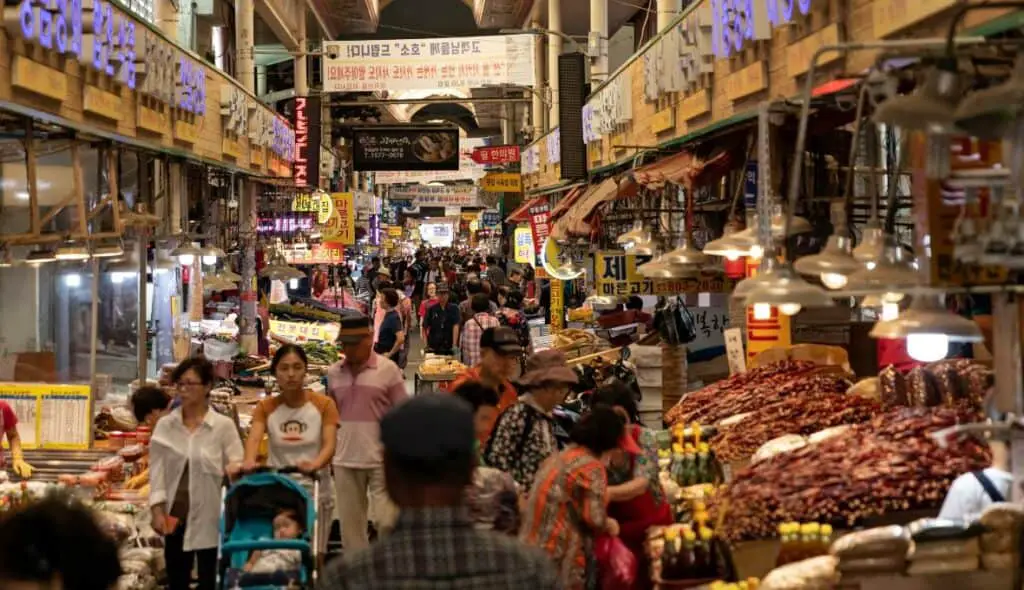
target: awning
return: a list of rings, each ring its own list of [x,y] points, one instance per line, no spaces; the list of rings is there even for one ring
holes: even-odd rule
[[[548,200],[546,196],[542,196],[526,200],[518,207],[509,214],[505,220],[506,223],[512,223],[525,222],[529,220],[529,208],[535,205],[544,203]]]
[[[547,195],[580,187],[584,187],[588,184],[586,182],[572,181],[564,181],[562,184],[529,190],[525,193],[530,197]]]
[[[551,235],[556,239],[563,239],[570,236],[589,236],[591,232],[590,217],[597,207],[603,203],[610,201],[618,197],[620,193],[619,182],[614,178],[609,178],[593,187],[578,199],[577,204],[569,209],[567,213],[552,225]]]
[[[667,183],[680,183],[681,179],[685,177],[694,160],[693,155],[688,152],[684,151],[640,167],[633,171],[632,176],[637,183],[648,188],[661,188]]]
[[[552,223],[560,217],[585,194],[592,188],[597,188],[587,185],[582,185],[576,187],[557,202],[551,212],[550,219]]]

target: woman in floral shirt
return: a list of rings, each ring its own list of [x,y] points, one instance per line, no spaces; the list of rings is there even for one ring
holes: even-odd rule
[[[607,514],[608,488],[605,465],[622,445],[630,452],[640,452],[633,441],[624,435],[624,423],[617,413],[607,408],[597,408],[581,418],[571,434],[573,444],[545,462],[537,474],[527,500],[520,539],[543,550],[554,559],[562,587],[567,590],[591,590],[597,588],[597,565],[594,559],[594,540],[600,534],[619,535],[619,524]]]

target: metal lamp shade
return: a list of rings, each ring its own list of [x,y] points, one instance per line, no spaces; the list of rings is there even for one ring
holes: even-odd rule
[[[832,296],[822,288],[807,282],[799,276],[789,264],[783,264],[774,270],[764,274],[761,279],[750,291],[745,300],[745,305],[767,304],[775,306],[790,305],[797,305],[803,308],[820,308],[831,307],[835,305]]]
[[[646,242],[641,242],[633,243],[633,245],[625,250],[625,253],[637,256],[653,256],[657,253],[657,248],[653,241],[648,241]]]
[[[242,280],[242,276],[228,269],[226,269],[219,273],[220,277],[228,281],[234,282],[238,282]]]
[[[917,286],[920,281],[920,273],[913,267],[912,262],[900,246],[893,244],[888,244],[885,250],[885,254],[873,268],[863,268],[849,275],[846,289],[853,291],[888,293],[897,292]]]
[[[828,238],[826,245],[818,254],[803,257],[795,261],[794,267],[797,272],[804,275],[814,275],[829,274],[850,275],[863,268],[863,264],[854,259],[850,252],[849,237],[833,235]]]
[[[587,297],[584,302],[585,304],[590,306],[593,310],[601,311],[612,310],[619,306],[622,302],[621,297],[606,295],[601,295],[594,293]]]
[[[652,261],[638,267],[637,272],[646,278],[659,279],[667,279],[690,278],[698,277],[701,273],[700,268],[692,265],[657,261]]]
[[[881,260],[884,255],[885,249],[885,235],[881,227],[870,225],[864,228],[861,241],[852,251],[852,255],[854,259],[863,265],[876,264]]]
[[[76,261],[87,260],[90,256],[89,250],[83,245],[72,242],[66,242],[58,247],[54,255],[56,259],[62,261]]]
[[[949,312],[941,303],[940,296],[930,295],[921,295],[916,297],[909,308],[901,313],[897,319],[877,322],[869,334],[872,338],[885,339],[903,339],[913,335],[944,335],[952,342],[980,342],[984,340],[980,327],[971,320]]]
[[[200,254],[204,257],[226,258],[227,254],[221,248],[214,246],[207,246],[201,249],[202,254]]]
[[[57,259],[54,253],[48,250],[35,250],[26,255],[25,263],[30,264],[42,264],[56,261]]]
[[[118,242],[113,244],[101,244],[94,247],[92,251],[92,256],[96,258],[111,258],[123,256],[124,252],[123,247]]]
[[[650,241],[650,232],[644,228],[641,220],[636,220],[632,229],[622,234],[616,239],[616,244],[623,245],[633,242],[645,242]]]
[[[988,140],[998,140],[1004,138],[1011,129],[1011,124],[1018,119],[1024,110],[1024,58],[1018,58],[1013,73],[1007,82],[971,93],[962,100],[955,112],[954,118],[957,127],[966,131],[971,135]]]
[[[170,252],[170,256],[177,258],[184,255],[191,255],[197,258],[203,256],[203,251],[190,243],[187,242],[176,247]]]
[[[957,72],[938,68],[934,68],[928,72],[922,86],[909,95],[898,96],[887,100],[876,108],[873,117],[875,123],[891,125],[910,130],[923,131],[938,134],[947,134],[956,132],[956,105],[960,92],[959,76]]]
[[[266,278],[273,280],[286,281],[296,278],[300,279],[305,277],[305,274],[300,271],[289,266],[273,264],[263,268],[260,272],[260,276]]]
[[[761,262],[756,275],[745,279],[737,283],[731,295],[734,299],[745,299],[749,293],[753,291],[758,285],[766,279],[771,272],[778,264],[775,258],[771,257],[765,257]]]

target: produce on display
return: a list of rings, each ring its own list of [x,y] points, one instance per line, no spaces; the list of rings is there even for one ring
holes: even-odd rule
[[[823,441],[755,463],[737,472],[731,482],[721,487],[712,501],[713,520],[723,519],[719,532],[728,541],[766,538],[774,535],[780,523],[792,521],[806,521],[851,526],[867,518],[892,512],[916,509],[933,509],[939,506],[953,480],[961,474],[988,467],[990,460],[989,452],[981,442],[967,438],[951,440],[946,448],[939,447],[928,434],[977,417],[973,412],[950,408],[905,408],[884,414]]]
[[[993,381],[993,373],[991,369],[970,359],[947,359],[927,365],[916,367],[904,375],[891,365],[880,372],[879,383],[882,404],[888,408],[902,406],[922,407],[953,406],[964,403],[977,407],[981,406],[983,398]]]
[[[280,304],[271,304],[269,307],[269,313],[282,319],[289,319],[324,322],[340,322],[341,318],[340,314],[302,305]]]
[[[339,354],[336,346],[330,343],[324,342],[307,342],[302,345],[310,365],[331,365],[339,360]]]
[[[788,522],[780,524],[778,528],[780,543],[780,547],[775,566],[779,566],[810,558],[828,554],[832,543],[833,528],[829,524]]]
[[[421,375],[430,376],[454,376],[468,369],[464,364],[450,357],[445,357],[428,355],[428,357],[420,364],[419,371]]]
[[[837,568],[837,558],[827,555],[804,560],[779,567],[773,570],[761,580],[759,590],[832,590],[838,581]]]
[[[860,397],[838,393],[847,389],[848,383],[844,380],[829,376],[813,376],[789,382],[789,392],[812,383],[821,388],[798,395],[791,395],[781,400],[764,404],[755,412],[732,427],[721,429],[710,441],[718,458],[723,461],[730,462],[750,457],[764,444],[783,435],[811,435],[823,429],[841,425],[861,423],[870,419],[882,410],[877,402]]]
[[[808,361],[783,361],[756,368],[684,395],[678,404],[666,413],[666,423],[672,424],[697,422],[704,425],[710,425],[735,415],[747,412],[757,412],[766,406],[793,396],[805,396],[815,393],[845,393],[850,386],[841,369],[833,367],[819,367]],[[766,442],[773,436],[760,442]]]

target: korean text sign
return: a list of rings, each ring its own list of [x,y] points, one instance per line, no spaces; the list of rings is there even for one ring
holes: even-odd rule
[[[595,286],[598,293],[604,295],[628,296],[633,295],[675,295],[683,293],[704,292],[726,292],[731,284],[721,278],[683,279],[662,279],[654,280],[644,277],[637,271],[637,267],[648,261],[650,257],[639,257],[628,255],[621,251],[601,251],[595,254]]]
[[[404,126],[379,126],[354,128],[353,165],[356,171],[375,171],[460,170],[459,132],[457,128],[443,125],[406,125]]]
[[[529,212],[530,226],[533,237],[533,241],[538,258],[542,256],[543,247],[546,239],[550,234],[550,205],[545,201],[529,206]]]
[[[447,185],[443,186],[431,185],[412,185],[404,188],[393,188],[390,193],[390,198],[407,201],[416,206],[455,207],[472,207],[479,206],[478,199],[478,188],[473,185]]]
[[[530,34],[475,37],[349,41],[330,41],[323,44],[323,79],[325,92],[358,92],[418,90],[434,90],[440,88],[462,89],[496,85],[535,86],[533,46],[538,41]]]
[[[355,210],[353,193],[333,193],[331,197],[334,205],[334,213],[325,225],[322,233],[325,241],[337,242],[344,245],[355,245]]]

